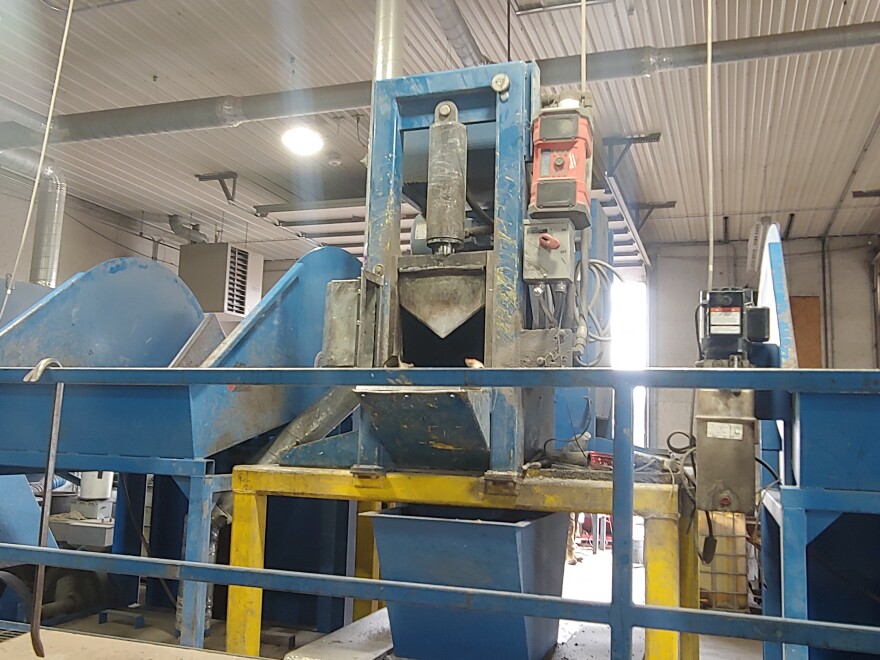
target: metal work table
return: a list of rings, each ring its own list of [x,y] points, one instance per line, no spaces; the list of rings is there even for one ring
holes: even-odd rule
[[[234,512],[230,564],[238,567],[263,568],[266,502],[268,496],[353,500],[366,504],[385,502],[546,511],[578,511],[612,514],[612,481],[527,476],[511,491],[488,490],[483,477],[411,473],[392,473],[371,478],[359,477],[346,470],[313,469],[272,466],[240,466],[233,472]],[[696,607],[699,603],[698,570],[694,524],[680,524],[679,487],[667,484],[636,483],[634,487],[634,513],[645,518],[646,603],[650,605]],[[254,656],[258,654],[261,622],[262,589],[230,587],[227,620],[227,652]],[[669,631],[647,630],[646,635],[646,659],[696,658],[699,654],[697,636]],[[371,531],[361,517],[358,522],[356,576],[377,578]],[[371,610],[367,604],[358,610],[361,615]]]

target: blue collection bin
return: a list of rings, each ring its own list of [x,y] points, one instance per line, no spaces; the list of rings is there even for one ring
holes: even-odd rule
[[[363,514],[371,517],[383,579],[556,596],[561,596],[569,514],[409,505]],[[389,602],[388,607],[395,656],[420,660],[457,660],[499,658],[510,660],[541,660],[552,652],[557,642],[558,620],[527,617]]]

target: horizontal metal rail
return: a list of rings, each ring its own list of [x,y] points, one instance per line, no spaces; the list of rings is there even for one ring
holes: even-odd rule
[[[821,393],[880,393],[880,370],[706,369],[653,368],[637,371],[576,368],[534,369],[436,369],[260,368],[52,368],[45,371],[40,383],[130,385],[134,386],[155,385],[177,386],[194,385],[283,385],[362,386],[381,385],[450,387],[454,386],[479,387],[624,387],[753,389]],[[21,383],[28,369],[0,367],[0,384]]]
[[[322,596],[403,602],[468,610],[581,621],[609,625],[609,604],[546,596],[487,590],[266,569],[258,570],[202,563],[8,544],[0,544],[0,552],[4,560],[25,564],[39,563],[68,569],[109,572],[147,577],[233,585]],[[652,606],[630,605],[632,624],[639,627],[713,635],[742,637],[774,642],[785,642],[853,652],[871,652],[880,648],[880,629],[861,626]]]
[[[632,518],[634,510],[632,422],[634,387],[748,389],[809,393],[880,394],[880,371],[749,369],[648,369],[640,371],[597,369],[252,369],[59,368],[47,370],[40,384],[162,386],[213,385],[362,385],[506,387],[609,387],[614,389],[614,459],[612,509],[616,524],[611,603],[607,605],[546,596],[290,572],[229,567],[197,563],[0,544],[0,560],[202,582],[368,600],[397,601],[537,617],[587,621],[611,626],[611,658],[630,659],[633,627],[736,637],[854,652],[876,652],[880,647],[880,628],[805,620],[636,605],[632,601]],[[43,386],[22,383],[26,369],[0,368],[0,385]]]

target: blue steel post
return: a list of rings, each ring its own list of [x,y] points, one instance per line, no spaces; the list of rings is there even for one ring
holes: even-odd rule
[[[526,185],[526,158],[530,149],[528,134],[530,125],[532,76],[537,74],[536,68],[521,63],[508,65],[506,73],[510,80],[510,87],[506,94],[496,95],[496,143],[494,248],[492,256],[495,264],[493,285],[490,290],[491,328],[489,364],[494,367],[518,365],[517,336],[523,326],[524,304],[521,257],[527,198]],[[512,473],[518,471],[524,461],[523,450],[522,398],[521,391],[508,388],[495,389],[492,414],[490,471],[496,473]]]
[[[400,110],[394,92],[399,79],[378,81],[374,84],[369,168],[368,181],[364,271],[380,281],[376,315],[375,337],[360,337],[359,352],[375,350],[373,364],[382,366],[393,351],[393,329],[397,319],[396,288],[396,258],[400,252],[400,209],[402,198],[403,168],[403,140],[400,128]],[[361,295],[362,306],[369,296]]]
[[[212,491],[210,483],[205,477],[190,477],[189,481],[188,494],[189,501],[185,534],[184,560],[203,563],[208,562],[211,525]],[[203,648],[206,623],[207,585],[203,582],[183,581],[180,586],[182,590],[182,607],[180,627],[180,642],[182,646]]]
[[[634,474],[632,434],[633,414],[632,385],[626,382],[614,389],[614,428],[612,509],[614,525],[614,545],[612,553],[613,570],[611,610],[611,659],[630,660],[632,653],[632,614],[633,600],[632,547],[634,500],[633,487]]]
[[[807,512],[803,509],[786,506],[782,508],[781,539],[781,572],[782,616],[786,618],[808,619],[807,556],[808,534],[807,525]],[[807,647],[785,644],[783,648],[783,659],[788,660],[807,660],[809,654]]]
[[[781,594],[780,553],[780,529],[776,521],[766,507],[761,508],[761,561],[763,574],[762,579],[762,613],[771,616],[782,616]],[[764,660],[782,660],[782,644],[766,641],[763,645],[764,653]]]

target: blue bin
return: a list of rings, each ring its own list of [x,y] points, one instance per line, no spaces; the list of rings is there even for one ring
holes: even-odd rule
[[[363,514],[371,517],[383,579],[559,596],[562,590],[566,538],[569,514],[409,505]],[[511,660],[540,660],[551,653],[557,643],[558,621],[554,620],[390,602],[388,606],[395,657],[425,660],[505,658]]]

